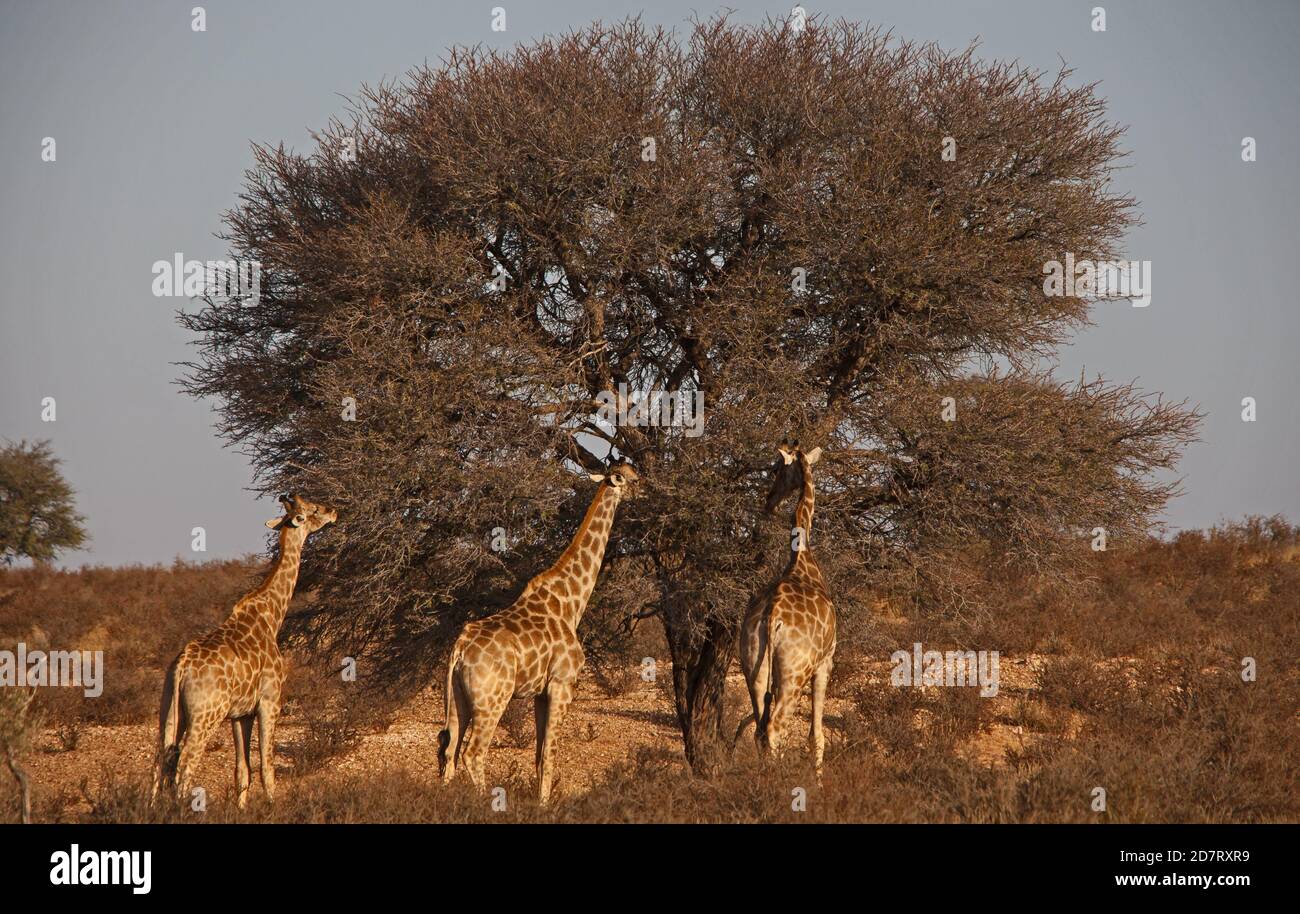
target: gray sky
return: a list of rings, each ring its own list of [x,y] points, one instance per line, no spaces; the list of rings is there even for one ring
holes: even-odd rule
[[[219,213],[234,205],[253,140],[311,150],[308,130],[322,126],[359,87],[439,58],[453,44],[507,46],[599,19],[611,21],[643,11],[640,3],[387,0],[368,2],[206,2],[207,32],[192,32],[190,10],[201,1],[0,3],[0,438],[51,438],[93,537],[90,551],[69,555],[66,564],[151,562],[235,556],[263,547],[263,521],[278,509],[246,491],[251,475],[246,462],[214,436],[209,406],[179,393],[174,364],[193,353],[173,314],[190,302],[152,296],[152,263],[182,251],[188,259],[222,259]],[[1137,196],[1145,223],[1130,235],[1127,257],[1152,262],[1151,306],[1099,305],[1093,327],[1063,354],[1061,374],[1077,377],[1081,368],[1199,404],[1207,413],[1202,442],[1188,450],[1182,468],[1187,492],[1166,515],[1174,528],[1202,526],[1252,513],[1281,513],[1300,521],[1300,488],[1294,481],[1300,411],[1295,394],[1300,316],[1292,290],[1297,262],[1297,99],[1300,4],[1292,2],[992,2],[804,2],[810,13],[870,22],[954,49],[982,38],[981,55],[1053,70],[1063,56],[1081,82],[1099,81],[1112,119],[1130,126],[1120,188]],[[657,1],[643,19],[684,29],[692,13],[713,14],[707,3]],[[786,14],[793,3],[733,3],[738,22]],[[190,553],[193,526],[207,529],[207,555]],[[1258,422],[1240,421],[1244,396],[1258,399]],[[492,7],[507,9],[507,32],[490,31]],[[1258,161],[1241,162],[1241,140],[1256,138]],[[43,397],[56,398],[57,421],[41,422]],[[1091,31],[1091,9],[1105,7],[1107,31]],[[57,140],[57,161],[40,159],[44,136]]]

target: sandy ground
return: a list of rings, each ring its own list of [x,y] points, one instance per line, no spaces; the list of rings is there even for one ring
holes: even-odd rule
[[[559,792],[583,791],[600,773],[644,747],[655,747],[681,754],[681,741],[669,700],[659,685],[638,681],[634,687],[616,698],[608,695],[585,673],[562,728],[558,748]],[[86,812],[90,808],[86,798],[107,776],[149,778],[157,739],[157,726],[150,723],[115,726],[87,726],[81,730],[75,750],[64,749],[58,732],[51,728],[41,733],[26,763],[33,782],[33,805],[37,808],[54,796],[68,815]],[[371,770],[402,769],[432,781],[437,778],[437,735],[444,718],[442,687],[428,688],[398,710],[388,728],[364,735],[359,745],[306,777],[315,778],[361,774]],[[498,728],[488,760],[488,780],[508,780],[514,775],[532,778],[535,734],[531,701],[517,701]],[[195,782],[208,788],[209,796],[222,797],[233,788],[233,741],[226,726],[210,742],[200,762]],[[295,783],[294,744],[303,738],[304,723],[287,712],[277,729],[275,761],[279,789],[292,790]],[[748,703],[741,675],[735,671],[728,681],[728,708],[737,716]],[[255,786],[259,766],[255,734],[253,754],[253,774]],[[828,701],[827,723],[834,711]]]
[[[560,734],[557,792],[580,793],[610,767],[647,746],[681,755],[681,742],[668,695],[662,686],[638,680],[625,694],[609,697],[586,672]],[[87,798],[107,776],[149,779],[158,734],[153,723],[116,726],[90,726],[82,729],[75,749],[65,749],[56,729],[43,730],[28,760],[36,809],[54,800],[67,816],[89,811]],[[348,776],[387,769],[404,769],[422,779],[437,779],[436,740],[443,721],[442,686],[429,687],[399,709],[386,729],[364,735],[359,745],[301,778],[294,769],[295,744],[303,738],[305,723],[288,709],[277,732],[275,762],[279,789],[289,792],[308,779]],[[988,765],[1000,765],[1008,751],[1021,751],[1037,736],[1005,721],[1018,698],[1035,689],[1040,657],[1002,658],[999,695],[988,700],[985,728],[962,749],[972,759]],[[488,761],[488,782],[533,777],[534,737],[531,701],[517,702],[497,732]],[[866,683],[889,689],[890,662],[837,668],[824,716],[829,752],[841,741],[842,716],[851,704],[841,696]],[[233,744],[229,728],[223,728],[205,750],[195,779],[216,802],[226,801],[233,792]],[[749,705],[741,674],[734,668],[728,681],[727,724],[732,728]],[[803,696],[794,730],[800,743],[808,729],[808,698]],[[259,765],[255,743],[253,757],[255,793]]]

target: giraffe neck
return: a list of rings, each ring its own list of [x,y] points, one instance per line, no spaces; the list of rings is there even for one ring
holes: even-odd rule
[[[793,518],[793,526],[803,531],[803,549],[793,552],[787,573],[798,568],[810,571],[820,578],[820,573],[812,557],[811,548],[811,534],[814,511],[815,493],[811,468],[804,456],[800,454],[799,459],[801,467],[803,483],[799,501],[795,508]]]
[[[804,540],[806,544],[810,542],[814,510],[815,494],[811,468],[804,456],[800,454],[799,458],[802,474],[802,489],[799,501],[794,511],[794,525],[804,530]]]
[[[620,495],[608,482],[602,482],[574,538],[559,559],[545,574],[551,580],[563,579],[567,581],[569,597],[561,606],[562,614],[575,630],[596,584]]]
[[[271,569],[261,585],[246,598],[264,597],[273,630],[278,632],[283,621],[298,578],[302,548],[307,530],[286,525],[280,529],[279,552]],[[262,602],[249,600],[255,604]]]

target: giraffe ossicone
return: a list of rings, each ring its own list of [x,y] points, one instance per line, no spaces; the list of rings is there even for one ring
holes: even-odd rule
[[[235,747],[235,777],[240,808],[246,804],[250,783],[251,736],[254,720],[258,725],[262,784],[268,798],[273,800],[275,789],[273,758],[274,733],[280,710],[285,667],[276,639],[298,578],[302,547],[307,537],[337,519],[337,512],[292,494],[280,497],[285,514],[265,524],[279,533],[279,553],[264,582],[237,602],[230,615],[216,630],[187,644],[166,671],[160,714],[160,732],[151,793],[154,799],[165,782],[174,787],[178,799],[188,796],[195,763],[222,720],[231,721]]]

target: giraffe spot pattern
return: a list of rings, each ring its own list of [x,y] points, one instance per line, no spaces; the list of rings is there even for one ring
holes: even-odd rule
[[[556,732],[564,716],[585,658],[576,629],[596,582],[615,511],[622,493],[607,481],[601,485],[575,537],[554,566],[531,580],[513,605],[494,616],[467,624],[453,649],[448,675],[447,727],[440,739],[440,760],[445,780],[454,775],[456,764],[463,761],[475,785],[484,787],[484,760],[497,724],[511,697],[533,697],[538,701],[539,743],[538,749],[539,797],[544,803],[549,793]]]
[[[280,523],[279,553],[267,577],[260,586],[237,602],[230,616],[213,631],[186,644],[169,669],[154,780],[153,791],[155,796],[164,779],[171,779],[169,752],[176,751],[174,778],[178,796],[187,795],[196,755],[201,753],[222,720],[234,721],[238,802],[244,806],[250,779],[248,757],[251,716],[256,714],[261,728],[260,745],[263,787],[269,798],[274,794],[273,740],[286,670],[276,639],[297,580],[302,546],[308,535],[337,519],[337,513],[294,496],[282,500],[290,513]],[[170,743],[168,720],[174,724],[176,743]],[[288,519],[299,515],[309,518],[305,523],[288,523]]]

